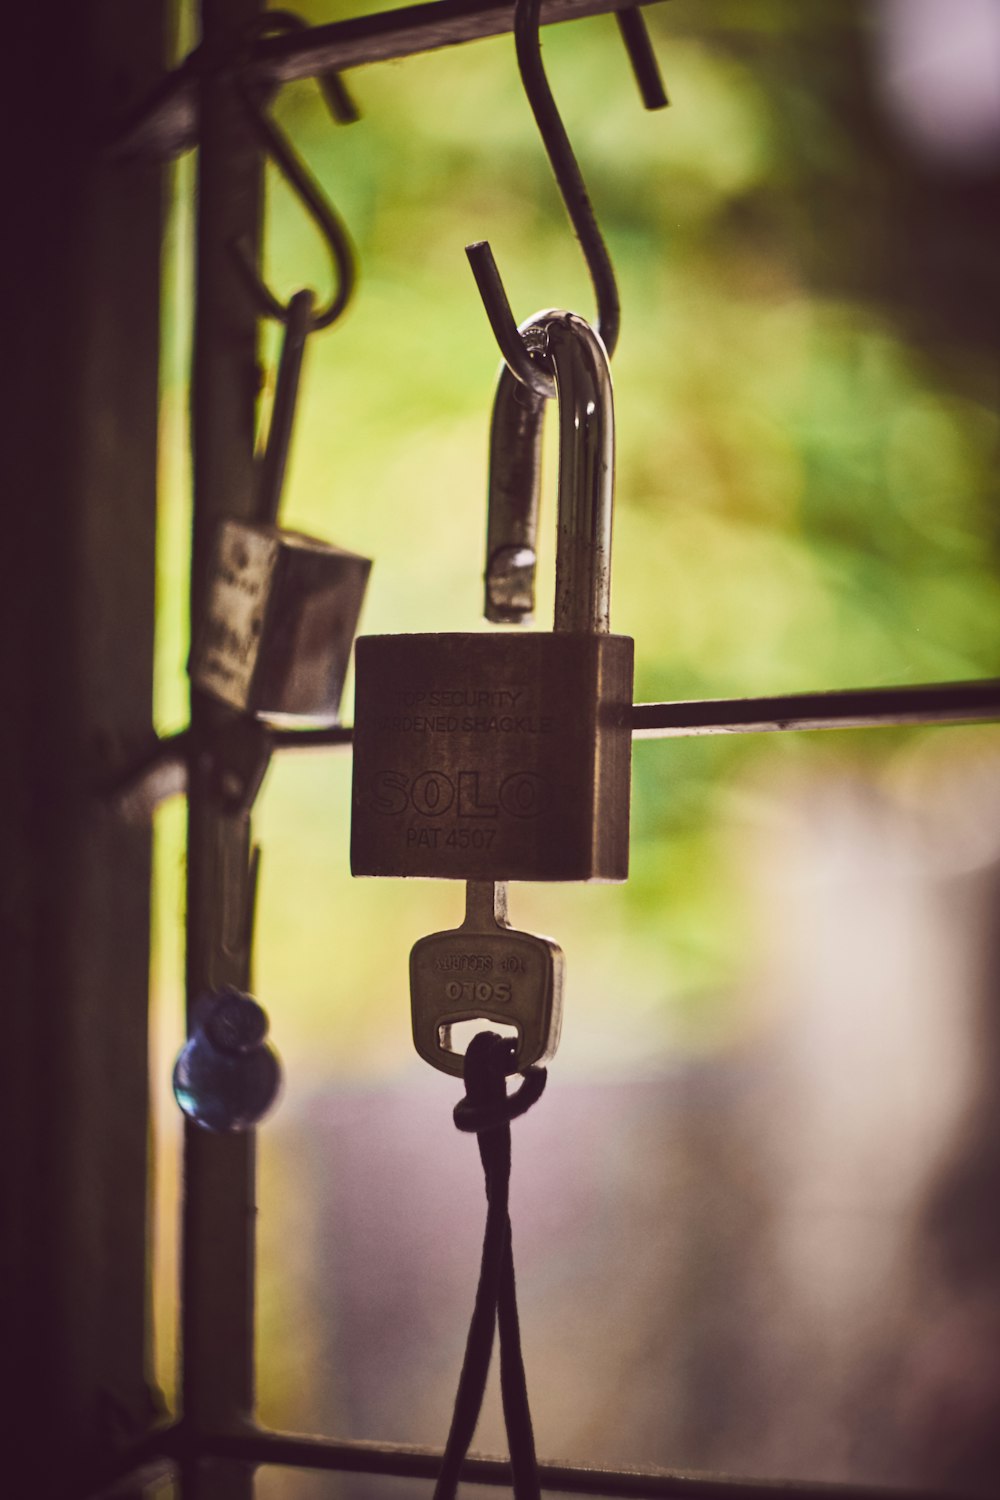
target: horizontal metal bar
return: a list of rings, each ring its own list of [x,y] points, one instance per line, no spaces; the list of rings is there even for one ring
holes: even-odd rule
[[[874,1487],[749,1480],[646,1469],[623,1470],[543,1462],[539,1466],[542,1490],[552,1493],[629,1498],[633,1500],[960,1500],[957,1496]],[[260,1464],[325,1471],[369,1473],[434,1481],[443,1458],[439,1450],[406,1445],[326,1440],[257,1430],[247,1434],[205,1437],[202,1450],[213,1456]],[[469,1457],[462,1466],[462,1481],[510,1487],[512,1479],[509,1461],[500,1458]]]
[[[634,738],[688,737],[697,735],[964,723],[1000,719],[1000,679],[942,684],[809,693],[758,698],[713,700],[634,705],[632,712]]]
[[[632,705],[633,737],[637,739],[694,737],[721,734],[955,724],[1000,720],[1000,678],[947,684],[837,691],[756,698],[685,701]],[[161,801],[187,791],[187,761],[191,744],[189,731],[181,731],[160,741],[126,772],[108,781],[103,787],[104,794],[116,798],[121,812],[134,821],[145,821]],[[270,744],[273,751],[349,748],[354,735],[350,725],[309,730],[282,729],[270,731]]]
[[[272,748],[276,751],[339,748],[348,748],[353,740],[353,728],[349,726],[337,726],[335,727],[311,730],[272,730],[271,735]]]
[[[508,32],[512,29],[514,0],[431,0],[258,40],[240,60],[248,76],[275,86],[293,80],[399,58]],[[198,75],[207,64],[197,51],[161,81],[156,90],[112,130],[108,148],[117,154],[152,156],[163,160],[193,146],[196,140]],[[542,25],[625,9],[622,0],[542,0]],[[631,0],[632,5],[648,5],[655,0]]]
[[[693,737],[710,734],[776,732],[780,731],[928,725],[1000,720],[1000,678],[955,683],[834,691],[740,699],[688,701],[632,705],[633,738]],[[274,749],[306,749],[349,745],[350,728],[287,731],[274,735]]]
[[[391,60],[511,31],[513,24],[514,0],[431,0],[376,14],[328,24],[304,32],[265,39],[252,61],[262,78],[276,83],[311,76],[331,68],[339,70],[373,62]],[[542,0],[541,24],[549,24],[619,10],[624,0]],[[651,4],[655,0],[634,0],[639,4]]]
[[[165,1473],[162,1466],[200,1456],[221,1458],[240,1463],[325,1472],[364,1473],[435,1481],[443,1458],[440,1450],[412,1445],[329,1439],[255,1429],[233,1434],[198,1432],[183,1422],[150,1434],[132,1453],[131,1471],[127,1458],[119,1462],[98,1488],[89,1490],[88,1500],[112,1500],[141,1477]],[[542,1461],[539,1465],[542,1490],[549,1493],[618,1497],[628,1500],[964,1500],[958,1493],[800,1481],[760,1480],[634,1468],[619,1470],[590,1465],[573,1465]],[[510,1463],[505,1459],[473,1456],[465,1459],[460,1476],[464,1482],[503,1486],[512,1484]],[[150,1467],[151,1459],[158,1448],[161,1464]]]

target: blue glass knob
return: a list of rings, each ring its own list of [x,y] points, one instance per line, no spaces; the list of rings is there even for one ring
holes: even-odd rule
[[[263,1008],[250,997],[231,987],[201,998],[194,1007],[193,1032],[180,1053],[173,1074],[173,1089],[178,1105],[189,1118],[205,1128],[217,1132],[244,1130],[256,1125],[274,1104],[281,1082],[280,1062],[272,1046],[267,1042],[268,1020]]]

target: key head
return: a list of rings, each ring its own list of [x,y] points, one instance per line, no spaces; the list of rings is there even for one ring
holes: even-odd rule
[[[563,979],[563,953],[553,940],[503,927],[477,932],[465,926],[423,937],[415,944],[410,957],[411,1004],[414,1042],[418,1054],[439,1070],[462,1077],[464,1057],[450,1046],[450,1028],[461,1022],[479,1020],[517,1027],[514,1070],[520,1072],[553,1056],[559,1041]]]

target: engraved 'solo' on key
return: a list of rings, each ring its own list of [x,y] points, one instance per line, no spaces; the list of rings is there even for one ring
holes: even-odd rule
[[[464,1057],[453,1043],[453,1028],[463,1022],[484,1020],[516,1029],[513,1069],[520,1072],[553,1056],[559,1041],[563,979],[563,954],[558,945],[550,939],[512,929],[508,921],[506,885],[471,881],[467,886],[465,921],[458,928],[425,936],[411,949],[410,980],[413,1038],[417,1053],[434,1067],[461,1077]]]
[[[614,455],[613,407],[607,355],[587,321],[569,312],[548,312],[532,321],[554,369],[559,411],[560,441],[555,632],[431,634],[362,637],[357,641],[351,863],[354,875],[431,877],[485,881],[620,881],[627,878],[633,648],[630,638],[608,634]],[[509,427],[515,450],[493,448],[491,464],[534,485],[534,455],[541,408]],[[533,520],[517,539],[523,544],[498,550],[521,584],[534,556],[524,541]],[[516,596],[507,610],[491,617],[516,619]],[[533,496],[525,494],[521,508],[533,514]]]
[[[344,682],[371,565],[370,560],[305,534],[277,527],[276,521],[289,446],[303,352],[312,313],[313,294],[305,290],[292,299],[278,373],[272,419],[265,451],[260,463],[260,487],[255,521],[223,518],[216,533],[205,607],[189,660],[190,677],[197,688],[245,714],[274,723],[330,724],[337,723]]]

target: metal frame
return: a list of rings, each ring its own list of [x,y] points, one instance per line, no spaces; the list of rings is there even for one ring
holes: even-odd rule
[[[380,61],[387,61],[508,32],[512,27],[514,0],[428,0],[419,3],[275,36],[262,37],[250,47],[240,62],[245,74],[271,86]],[[231,55],[214,53],[207,32],[202,47],[163,80],[151,94],[117,123],[110,137],[116,150],[122,153],[169,157],[196,145],[199,77],[206,72],[223,70],[232,65]],[[652,0],[543,0],[541,24],[635,8],[656,1]]]
[[[252,1484],[251,1466],[268,1465],[316,1472],[369,1474],[434,1482],[443,1456],[437,1449],[398,1444],[324,1439],[254,1429],[234,1434],[206,1434],[196,1441],[181,1423],[153,1436],[109,1472],[102,1488],[87,1490],[87,1500],[120,1500],[133,1493],[135,1485],[175,1476],[197,1459],[220,1458]],[[541,1486],[544,1493],[642,1500],[962,1500],[947,1492],[802,1482],[758,1481],[648,1469],[615,1469],[539,1462]],[[467,1458],[461,1469],[462,1482],[510,1487],[511,1465],[504,1459],[478,1456]],[[213,1495],[228,1493],[216,1488]]]
[[[633,739],[681,738],[733,734],[963,724],[1000,721],[1000,679],[980,679],[954,683],[843,690],[739,699],[695,700],[634,704],[631,713]],[[193,734],[186,730],[156,742],[111,788],[124,806],[132,810],[138,818],[167,798],[187,791],[188,764],[193,752]],[[304,730],[268,730],[261,726],[261,740],[273,752],[348,749],[354,740],[352,726]]]

